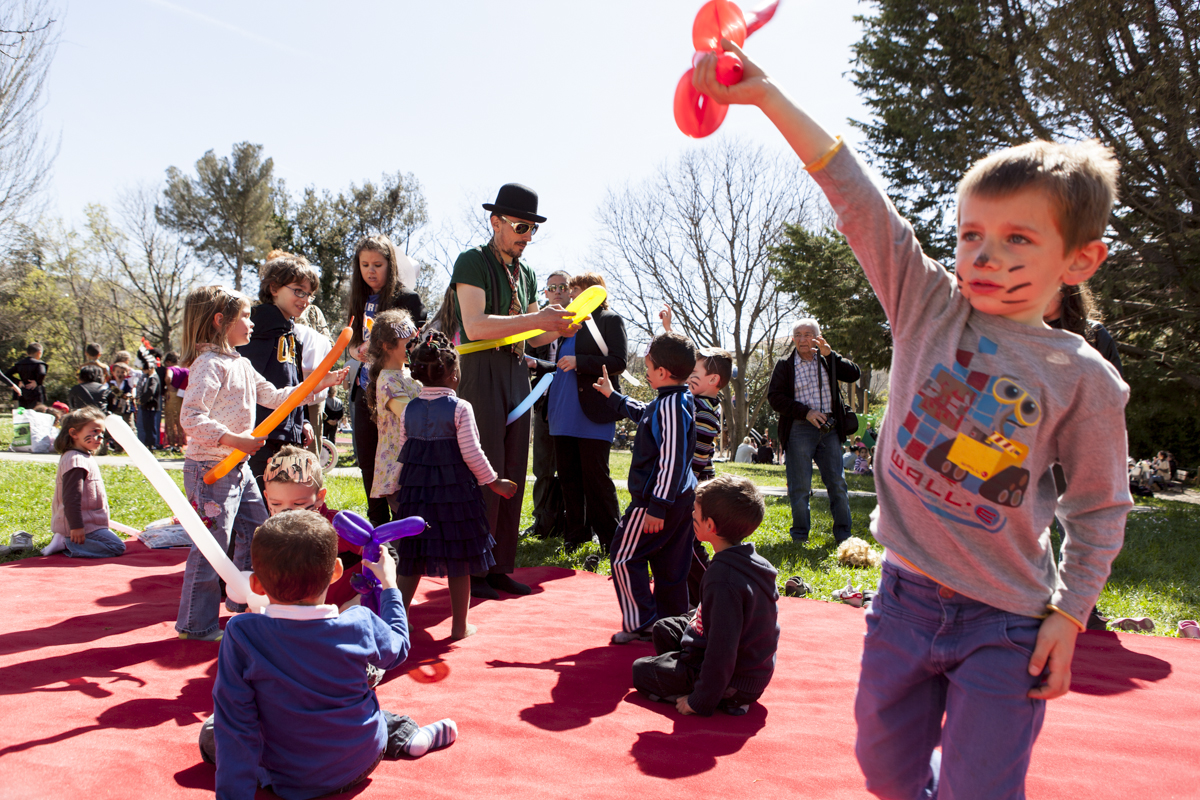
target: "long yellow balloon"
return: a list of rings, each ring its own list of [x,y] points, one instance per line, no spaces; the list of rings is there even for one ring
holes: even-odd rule
[[[566,311],[576,312],[571,324],[581,324],[583,320],[597,309],[606,300],[607,294],[605,287],[595,285],[587,288],[574,300],[567,306]],[[458,346],[457,351],[461,355],[492,349],[511,344],[541,335],[546,331],[539,329],[535,329],[518,334],[514,334],[503,338],[470,342]]]
[[[288,397],[280,406],[251,432],[254,437],[266,436],[278,426],[288,414],[301,404],[327,374],[349,344],[353,334],[352,327],[348,325],[341,333],[330,352],[317,367]],[[229,473],[248,454],[235,449],[232,453],[205,474],[204,483],[211,485]]]

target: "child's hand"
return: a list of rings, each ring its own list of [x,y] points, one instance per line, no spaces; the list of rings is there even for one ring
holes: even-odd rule
[[[255,454],[264,444],[266,437],[254,437],[251,431],[240,435],[231,433],[226,433],[220,438],[219,443],[225,446],[231,447],[249,455]]]
[[[718,53],[707,53],[693,71],[693,86],[701,93],[720,103],[728,105],[735,104],[759,105],[766,96],[768,88],[771,82],[764,70],[757,65],[734,43],[723,38],[720,43],[721,50],[737,55],[741,59],[743,67],[743,76],[741,81],[731,86],[723,86],[716,78],[715,72]]]
[[[1071,674],[1071,665],[1078,629],[1074,622],[1061,613],[1053,612],[1043,621],[1039,630],[1033,655],[1028,666],[1030,676],[1037,676],[1041,674],[1049,661],[1049,673],[1041,685],[1029,691],[1027,696],[1032,699],[1050,700],[1064,695],[1070,690]]]
[[[518,487],[516,483],[505,479],[498,479],[489,485],[494,492],[506,499],[512,498],[515,494]]]
[[[671,331],[671,326],[673,317],[673,313],[668,305],[664,303],[663,310],[659,312],[659,317],[663,325],[664,331],[669,332]]]
[[[676,708],[679,713],[683,715],[694,715],[695,713],[688,703],[688,696],[685,695],[678,698],[676,702]]]
[[[608,375],[606,367],[602,365],[602,377],[597,382],[593,384],[593,388],[598,391],[607,398],[611,396],[614,391],[614,388]]]
[[[317,385],[313,391],[316,392],[340,384],[347,376],[349,369],[347,366],[339,370],[329,372]]]
[[[73,544],[82,544],[85,542],[86,538],[85,532],[83,528],[72,528],[70,530],[69,537]]]
[[[302,442],[304,447],[307,448],[311,446],[314,440],[314,432],[310,423],[306,421],[303,426]]]
[[[364,558],[363,562],[380,581],[384,589],[397,589],[396,565],[388,547],[381,547],[381,556],[379,562],[371,562]]]
[[[662,531],[664,526],[664,519],[653,516],[649,514],[645,514],[644,521],[643,530],[648,533],[656,533]]]

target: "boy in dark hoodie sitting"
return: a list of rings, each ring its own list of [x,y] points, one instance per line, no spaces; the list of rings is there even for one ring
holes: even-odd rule
[[[651,630],[657,655],[636,660],[632,668],[634,688],[652,699],[673,702],[680,713],[709,716],[718,708],[734,716],[745,714],[750,704],[759,698],[773,676],[778,640],[776,570],[756,552],[753,543],[742,542],[760,526],[766,509],[757,487],[745,477],[723,474],[697,488],[693,516],[696,539],[712,544],[715,553],[701,584],[701,603],[691,615],[660,619]]]

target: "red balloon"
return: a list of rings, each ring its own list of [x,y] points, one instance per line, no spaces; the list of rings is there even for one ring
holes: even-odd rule
[[[727,38],[739,47],[743,46],[747,33],[745,20],[740,8],[729,0],[710,0],[698,11],[693,28],[693,44],[696,51],[718,51],[721,38]]]
[[[692,83],[694,69],[689,69],[682,77],[677,85],[674,101],[674,114],[677,125],[684,134],[693,138],[704,138],[716,131],[722,123],[728,111],[728,106],[716,102],[696,90]]]
[[[717,59],[715,67],[715,79],[724,86],[731,86],[740,82],[743,76],[743,65],[740,59],[736,54],[728,52],[722,52]]]

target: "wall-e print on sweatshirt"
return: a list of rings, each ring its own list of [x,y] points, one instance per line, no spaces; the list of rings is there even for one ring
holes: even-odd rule
[[[898,448],[893,449],[888,471],[900,484],[916,494],[929,509],[956,522],[995,533],[1003,528],[1007,520],[1001,509],[1020,507],[1030,483],[1030,472],[1022,466],[1028,453],[1028,446],[1020,441],[1022,430],[1038,425],[1042,411],[1037,399],[1016,377],[991,375],[970,368],[977,353],[960,349],[951,368],[939,364],[913,401],[897,435]],[[996,354],[997,344],[982,336],[978,343],[978,354]]]

